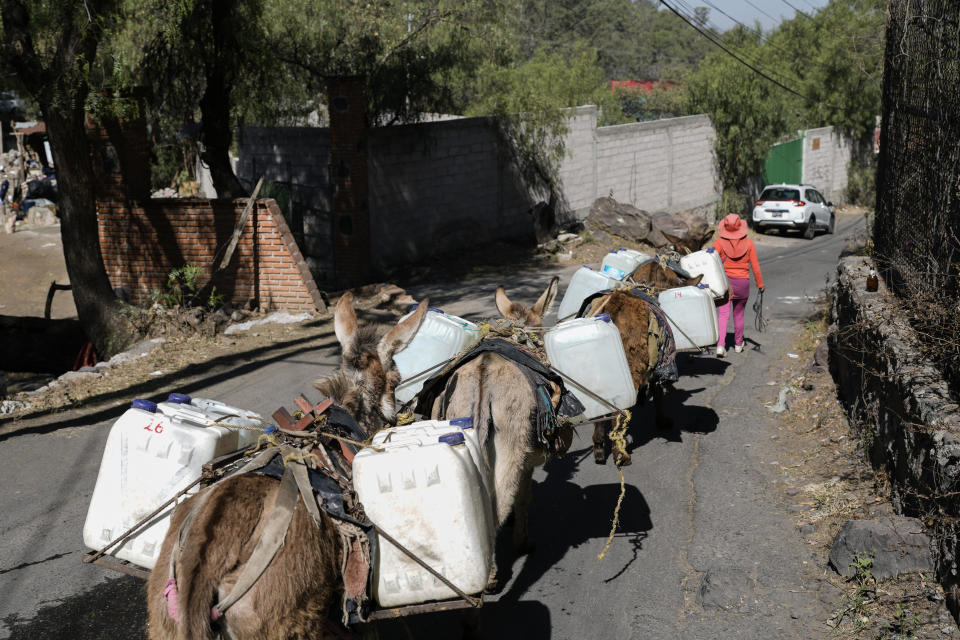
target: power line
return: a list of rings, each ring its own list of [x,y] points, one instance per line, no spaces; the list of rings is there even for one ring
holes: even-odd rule
[[[761,13],[768,17],[776,23],[777,22],[782,21],[781,18],[776,18],[769,14],[749,0],[745,0],[749,5]]]
[[[742,52],[738,55],[733,52],[723,44],[719,37],[715,38],[709,33],[702,32],[691,20],[694,18],[690,15],[689,10],[685,13],[676,8],[669,5],[664,2],[664,4],[688,24],[696,29],[705,37],[714,44],[735,57],[740,61],[757,70],[763,72],[765,76],[773,75],[779,77],[783,82],[792,83],[800,83],[801,81],[796,77],[792,77],[775,70],[766,70],[762,69],[757,57],[748,55]],[[685,4],[684,0],[674,0]],[[762,34],[760,34],[762,43]]]
[[[780,0],[785,4],[792,9],[797,13],[809,19],[813,19],[810,15],[803,11],[786,0]]]
[[[801,93],[783,84],[741,57],[729,49],[723,44],[713,39],[705,32],[690,21],[686,16],[682,14],[674,7],[665,0],[658,1],[699,33],[721,49],[726,53],[758,75],[790,93],[810,102],[835,110],[846,111],[845,109],[824,103],[814,98]]]

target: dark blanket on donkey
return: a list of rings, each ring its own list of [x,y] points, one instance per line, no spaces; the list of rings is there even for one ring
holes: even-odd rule
[[[655,316],[663,332],[665,338],[658,346],[658,361],[652,369],[656,381],[670,383],[675,382],[680,378],[676,362],[676,345],[671,326],[665,314],[659,306],[658,301],[647,294],[641,289],[635,287],[630,292],[644,301]],[[595,293],[584,300],[576,317],[584,317],[595,299],[610,294],[613,290],[605,290]]]
[[[556,415],[574,417],[583,413],[584,407],[574,394],[567,390],[563,383],[563,379],[534,356],[514,343],[500,338],[484,339],[466,353],[457,361],[457,365],[463,364],[486,352],[495,353],[514,362],[530,383],[537,401],[537,414],[535,422],[535,440],[542,445],[548,445],[545,433],[556,428]],[[430,415],[436,398],[443,392],[450,377],[456,370],[458,366],[450,366],[443,372],[427,380],[419,394],[415,411],[422,415]],[[555,411],[550,402],[552,391],[551,382],[557,384],[561,391],[561,399]]]
[[[321,470],[307,467],[309,481],[318,499],[318,506],[330,516],[355,525],[361,529],[369,542],[370,567],[375,566],[378,552],[378,538],[373,523],[366,521],[360,521],[348,514],[344,504],[343,491],[339,483]],[[363,442],[366,436],[349,413],[336,404],[327,409],[328,418],[322,429]],[[367,580],[366,597],[356,598],[345,597],[344,606],[351,625],[366,620],[370,606],[370,596],[373,592],[373,572],[368,570]],[[285,468],[283,458],[277,454],[268,464],[249,473],[275,478],[279,481],[283,476]],[[335,449],[328,449],[332,463],[341,466],[348,463],[341,461]],[[348,444],[352,451],[356,451],[358,447]]]

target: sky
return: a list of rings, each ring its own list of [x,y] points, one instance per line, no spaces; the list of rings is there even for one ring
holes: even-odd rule
[[[677,3],[682,7],[692,7],[703,6],[710,9],[709,22],[723,32],[736,25],[735,20],[751,26],[758,19],[764,31],[768,31],[777,25],[783,20],[792,18],[796,15],[794,7],[805,13],[809,13],[828,4],[828,0],[685,0]]]

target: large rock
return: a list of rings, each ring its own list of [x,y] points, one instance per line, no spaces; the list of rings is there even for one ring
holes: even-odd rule
[[[922,524],[918,519],[899,516],[876,520],[852,520],[847,522],[836,536],[829,557],[831,566],[841,575],[849,577],[856,573],[850,565],[857,555],[873,557],[873,564],[870,570],[872,575],[879,580],[895,577],[901,573],[920,571],[934,571],[934,566],[931,551],[931,540],[924,532]]]
[[[638,242],[647,242],[658,247],[668,244],[667,240],[658,232],[653,232],[650,214],[631,205],[618,202],[609,197],[595,199],[585,223],[589,229],[602,231]]]
[[[681,212],[672,214],[664,212],[659,212],[652,215],[652,227],[661,233],[668,241],[679,249],[684,248],[691,252],[698,251],[713,233],[713,229],[702,217],[690,212]]]

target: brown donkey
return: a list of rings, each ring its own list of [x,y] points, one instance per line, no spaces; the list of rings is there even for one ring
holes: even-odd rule
[[[662,429],[670,429],[673,421],[664,413],[663,400],[666,385],[673,380],[662,380],[656,374],[660,344],[667,329],[663,327],[647,303],[640,297],[624,291],[615,291],[592,300],[585,315],[594,315],[600,312],[609,313],[612,321],[619,330],[634,383],[638,390],[638,404],[642,403],[648,392],[653,398],[657,426]],[[657,261],[650,261],[637,269],[631,276],[634,281],[656,292],[671,288],[698,285],[704,276],[686,278],[663,266]],[[606,460],[607,435],[612,425],[612,420],[603,420],[595,423],[593,438],[593,450],[595,461],[599,464],[604,464]],[[620,465],[630,464],[630,454],[615,451],[615,462]]]
[[[533,469],[546,460],[548,452],[539,445],[533,436],[537,399],[527,378],[517,363],[496,353],[484,352],[457,368],[449,377],[433,404],[432,416],[435,420],[470,416],[484,446],[483,455],[484,470],[493,480],[493,510],[497,531],[510,514],[514,512],[514,542],[518,552],[525,553],[531,549],[532,543],[528,536],[527,515],[530,502]],[[497,310],[506,318],[533,327],[540,327],[556,296],[559,279],[555,276],[532,308],[510,301],[501,286],[496,291]],[[560,399],[560,388],[551,382],[553,386],[550,401],[555,409]],[[496,567],[494,563],[487,589],[496,589]],[[556,449],[565,451],[570,443],[568,430],[562,430],[566,441]]]
[[[171,551],[196,496],[186,501],[174,513],[155,568],[147,583],[148,633],[152,640],[196,640],[215,637],[211,624],[211,606],[229,593],[252,553],[277,498],[280,482],[271,478],[248,474],[231,477],[206,490],[209,494],[183,532],[176,570],[179,603],[166,597]],[[342,548],[340,538],[329,517],[321,510],[321,526],[316,525],[302,503],[298,501],[282,546],[252,588],[224,613],[218,624],[234,639],[273,640],[342,637],[346,634],[340,622]],[[318,389],[349,412],[364,430],[370,431],[396,419],[394,390],[400,379],[391,357],[408,344],[418,330],[428,308],[428,301],[422,302],[415,313],[378,339],[374,329],[358,326],[351,293],[340,298],[335,311],[335,332],[343,352],[341,370],[315,384]]]

